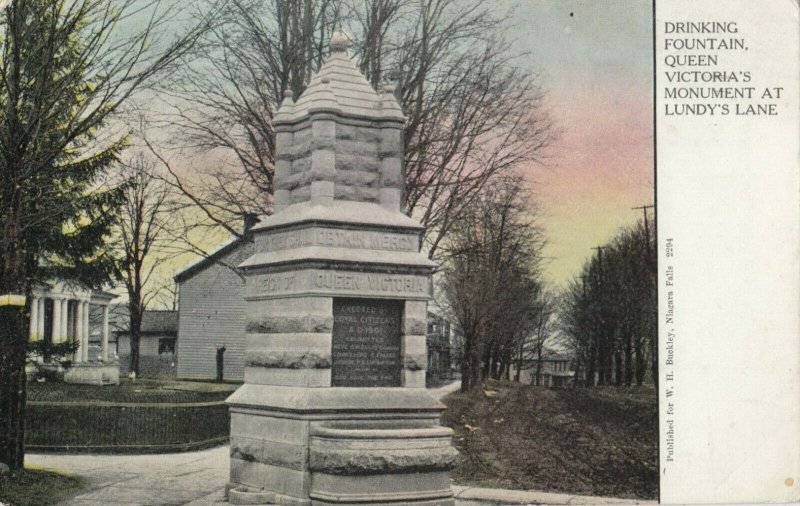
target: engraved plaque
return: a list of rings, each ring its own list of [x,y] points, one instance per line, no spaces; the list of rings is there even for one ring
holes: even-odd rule
[[[332,386],[349,387],[394,387],[401,386],[402,359],[401,354],[401,330],[403,301],[363,299],[335,298],[333,302],[332,362],[331,381]]]

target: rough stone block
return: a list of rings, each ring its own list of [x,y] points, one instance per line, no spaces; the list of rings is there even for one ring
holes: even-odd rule
[[[294,203],[309,201],[310,197],[310,185],[306,185],[293,190],[292,189],[291,196],[291,202]]]
[[[337,127],[336,122],[332,120],[328,120],[314,119],[312,123],[311,131],[314,138],[335,138]]]
[[[341,170],[336,172],[336,185],[361,186],[366,186],[373,187],[377,185],[379,181],[377,173],[368,171],[358,170]]]
[[[273,200],[274,212],[281,210],[290,204],[291,196],[290,190],[280,189],[275,191]]]
[[[391,146],[398,147],[402,146],[402,129],[398,127],[383,127],[380,132],[380,141],[382,149],[385,145],[387,147]]]
[[[288,160],[283,160],[279,159],[275,161],[275,175],[274,179],[277,187],[279,187],[282,183],[284,178],[292,173],[292,162]]]
[[[334,199],[362,202],[377,202],[379,199],[379,193],[377,189],[358,186],[345,185],[336,185],[334,195]]]
[[[246,332],[258,334],[267,334],[274,333],[278,334],[293,333],[318,333],[331,334],[333,323],[333,318],[332,314],[312,314],[264,316],[249,322],[246,327]]]
[[[352,140],[336,139],[335,147],[337,154],[351,154],[368,157],[377,158],[379,145],[377,143],[357,141]]]
[[[426,340],[426,336],[421,334],[419,335],[403,335],[402,340],[403,355],[427,355]]]
[[[329,297],[293,297],[295,298],[274,299],[255,301],[248,303],[246,313],[251,320],[263,317],[274,316],[292,316],[317,315],[326,315],[332,318],[332,299]]]
[[[259,368],[294,369],[327,369],[331,367],[331,353],[326,350],[278,350],[266,348],[260,348],[258,349],[249,349],[246,354],[245,365],[249,367]]]
[[[244,382],[262,385],[289,386],[310,387],[314,388],[325,387],[330,387],[331,383],[331,374],[330,369],[280,369],[257,367],[246,367],[244,371]]]
[[[307,454],[305,444],[294,444],[272,439],[264,439],[260,437],[248,437],[240,435],[230,437],[230,458],[237,459],[301,471],[308,468]]]
[[[296,159],[292,162],[292,174],[301,173],[310,170],[312,165],[311,156],[307,156]]]
[[[335,191],[335,184],[331,181],[313,181],[311,184],[311,199],[313,204],[319,204],[332,203]]]
[[[288,151],[292,147],[294,140],[292,131],[276,131],[276,146],[275,148],[277,153]]]
[[[249,413],[240,413],[233,411],[231,415],[231,434],[245,437],[260,438],[266,441],[279,441],[291,444],[307,444],[309,425],[308,421],[288,418],[279,418]]]
[[[411,371],[425,370],[427,365],[427,357],[426,353],[421,353],[414,354],[406,353],[404,356],[404,369]]]
[[[405,303],[404,316],[407,318],[413,318],[427,320],[427,301],[408,301]],[[420,333],[421,334],[427,334],[427,329]],[[413,333],[408,332],[409,335]]]
[[[263,488],[275,493],[297,498],[308,497],[307,472],[289,469],[235,458],[231,458],[231,482],[248,486],[258,489]]]
[[[331,335],[323,333],[284,333],[280,334],[247,334],[245,337],[247,350],[260,350],[264,349],[273,350],[300,351],[311,351],[319,353],[330,353],[331,345]]]
[[[382,183],[384,186],[399,187],[403,179],[402,170],[402,163],[401,158],[392,157],[381,160],[380,170],[382,179]]]
[[[333,174],[333,172],[337,162],[337,157],[334,151],[328,150],[314,150],[311,155],[311,169],[317,171],[322,171]]]
[[[414,370],[414,371],[405,369],[403,372],[403,383],[404,387],[409,388],[420,388],[424,389],[426,386],[426,372],[424,369],[420,370]]]
[[[335,166],[336,170],[341,171],[353,170],[374,171],[380,171],[380,162],[377,158],[370,156],[363,156],[352,154],[345,154],[344,153],[336,155]]]
[[[381,139],[381,134],[380,129],[376,128],[377,125],[373,126],[360,126],[356,127],[355,135],[355,139],[359,141],[371,143],[379,143]]]
[[[381,188],[379,191],[379,199],[381,206],[387,209],[394,210],[399,210],[401,207],[401,190],[394,188]]]

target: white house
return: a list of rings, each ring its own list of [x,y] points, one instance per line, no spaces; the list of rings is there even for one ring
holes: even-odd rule
[[[115,357],[109,357],[109,303],[116,296],[108,292],[87,289],[78,285],[59,281],[34,286],[30,317],[30,340],[34,342],[42,340],[58,344],[73,339],[78,340],[78,349],[71,358],[72,366],[65,372],[64,381],[79,383],[114,384],[119,383],[119,372]],[[39,356],[39,363],[44,359]]]

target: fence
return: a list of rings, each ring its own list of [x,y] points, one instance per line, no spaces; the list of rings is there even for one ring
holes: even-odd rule
[[[223,400],[182,403],[143,403],[96,401],[29,401],[26,416],[26,447],[33,451],[45,451],[147,453],[186,451],[218,445],[227,441],[230,430],[230,420],[228,409]]]

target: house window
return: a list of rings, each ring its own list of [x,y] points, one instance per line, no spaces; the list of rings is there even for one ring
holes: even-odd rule
[[[176,338],[159,338],[158,345],[159,343],[158,349],[158,353],[161,354],[170,353],[174,354],[175,350]]]

